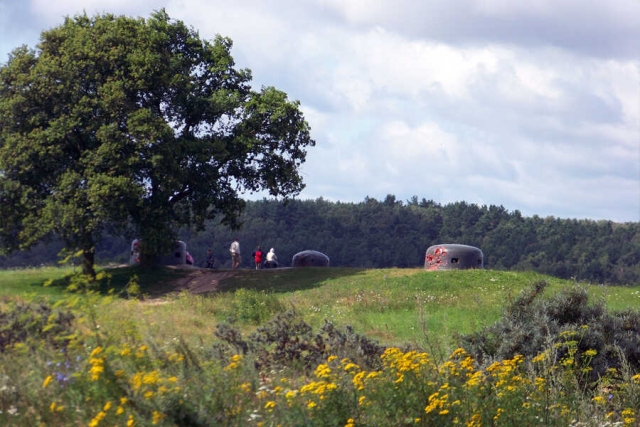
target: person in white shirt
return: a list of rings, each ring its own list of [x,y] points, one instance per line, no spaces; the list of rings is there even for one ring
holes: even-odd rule
[[[232,243],[230,247],[230,251],[232,260],[232,269],[234,269],[238,268],[241,263],[241,257],[239,239],[236,237]]]
[[[267,254],[266,259],[265,268],[278,268],[277,257],[275,253],[274,248],[271,248]]]

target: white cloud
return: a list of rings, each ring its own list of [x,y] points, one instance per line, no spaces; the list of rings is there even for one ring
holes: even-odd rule
[[[540,1],[472,0],[319,0],[304,2],[290,0],[229,2],[205,0],[85,0],[16,2],[10,5],[0,0],[0,23],[12,26],[1,30],[0,55],[24,42],[35,43],[37,32],[61,23],[65,14],[106,12],[146,17],[163,6],[170,16],[196,28],[205,39],[219,34],[233,38],[236,65],[252,69],[255,85],[274,85],[300,101],[318,146],[311,148],[302,170],[307,186],[301,197],[360,202],[367,196],[381,198],[394,193],[400,201],[415,195],[443,203],[464,200],[471,203],[503,205],[530,215],[640,221],[640,59],[640,1],[605,2],[593,0]]]

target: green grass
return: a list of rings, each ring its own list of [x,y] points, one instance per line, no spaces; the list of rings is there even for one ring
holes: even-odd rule
[[[37,331],[0,353],[0,424],[21,426],[42,425],[129,425],[147,426],[210,425],[310,425],[325,426],[430,425],[477,424],[502,426],[545,425],[633,425],[640,410],[640,374],[623,371],[586,392],[576,389],[581,366],[556,361],[540,361],[536,372],[515,359],[491,365],[482,376],[469,376],[479,368],[465,356],[448,358],[457,345],[457,335],[476,331],[497,321],[507,303],[517,297],[523,289],[543,280],[549,283],[544,295],[545,299],[576,283],[527,272],[508,272],[487,270],[429,272],[419,269],[306,268],[258,271],[245,269],[220,283],[219,291],[207,294],[176,292],[170,282],[190,273],[186,270],[164,268],[148,269],[130,267],[104,270],[108,275],[91,294],[70,294],[66,290],[73,268],[48,268],[0,271],[0,307],[14,320]],[[293,308],[316,332],[326,319],[342,331],[347,324],[360,334],[386,345],[404,347],[405,343],[425,350],[424,355],[390,348],[384,369],[366,372],[338,355],[306,372],[293,364],[280,370],[259,370],[255,363],[257,353],[246,356],[215,353],[216,329],[223,321],[247,336],[277,313]],[[603,299],[607,307],[614,310],[637,308],[640,287],[588,286],[592,300]],[[72,327],[56,324],[57,316],[43,310],[42,300],[55,301],[54,310],[69,310],[76,316]],[[142,299],[126,299],[124,289],[135,274],[143,294]],[[50,344],[55,327],[61,328],[55,337],[70,342],[63,352]],[[21,328],[8,328],[9,336],[18,336]],[[540,374],[548,387],[537,384]],[[609,388],[606,381],[618,381]],[[52,278],[52,286],[42,284]]]
[[[187,274],[186,269],[124,267],[104,269],[110,276],[102,281],[98,289],[102,295],[113,294],[120,295],[132,276],[137,275],[145,300],[139,303],[143,308],[137,320],[167,335],[192,335],[198,339],[211,335],[212,328],[218,323],[234,319],[234,310],[238,310],[238,300],[235,294],[238,289],[252,290],[277,297],[283,309],[296,309],[311,326],[318,327],[327,319],[338,326],[350,325],[357,331],[388,345],[410,344],[424,348],[438,348],[443,353],[449,353],[455,345],[457,335],[473,332],[496,321],[506,303],[518,295],[521,290],[543,279],[550,284],[544,295],[550,296],[564,287],[573,286],[575,282],[557,279],[530,272],[512,272],[484,270],[429,272],[419,269],[308,268],[268,270],[238,270],[235,276],[221,281],[219,291],[208,295],[176,295],[170,282]],[[64,295],[73,267],[10,270],[0,271],[0,296],[35,295],[58,298]],[[640,299],[640,287],[589,286],[593,300],[603,298],[608,308],[618,310],[636,307]],[[240,328],[247,332],[255,329],[256,325],[240,320]],[[116,298],[112,312],[115,320],[121,316]],[[47,279],[53,279],[52,286],[42,286]]]
[[[74,267],[66,267],[62,268],[54,267],[42,267],[40,268],[28,268],[22,269],[0,270],[0,295],[9,296],[14,296],[28,294],[32,294],[44,296],[61,296],[62,290],[51,286],[46,287],[42,285],[50,279],[57,280],[74,272]]]

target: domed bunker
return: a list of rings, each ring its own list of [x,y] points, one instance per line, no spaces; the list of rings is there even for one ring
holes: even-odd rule
[[[429,247],[426,252],[424,266],[425,270],[445,270],[468,269],[483,269],[483,253],[479,248],[471,246],[459,244],[440,244]]]
[[[292,267],[328,267],[330,262],[329,257],[323,253],[313,250],[306,250],[298,253],[293,256],[292,263]]]

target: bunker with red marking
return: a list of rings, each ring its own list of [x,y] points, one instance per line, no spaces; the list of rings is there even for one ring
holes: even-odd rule
[[[438,244],[428,248],[426,252],[424,266],[425,270],[447,270],[470,269],[482,269],[484,266],[483,253],[479,248],[467,245],[459,244]]]

